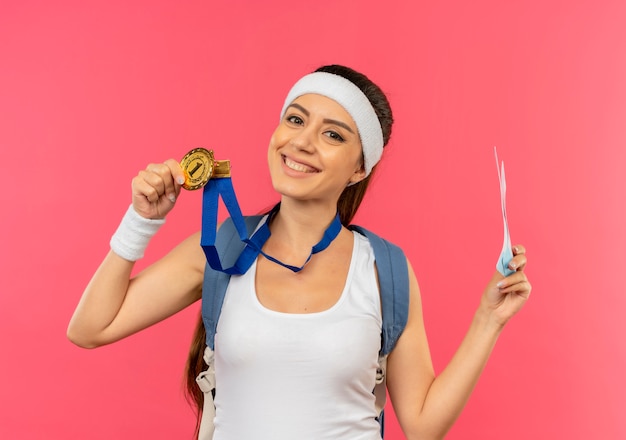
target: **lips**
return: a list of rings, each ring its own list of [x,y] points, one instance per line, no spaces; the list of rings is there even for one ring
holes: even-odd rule
[[[299,162],[297,162],[283,155],[283,162],[287,168],[298,172],[307,173],[318,173],[319,170],[306,164]]]

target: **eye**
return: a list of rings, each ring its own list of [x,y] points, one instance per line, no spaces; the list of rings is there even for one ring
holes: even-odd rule
[[[328,137],[339,142],[343,142],[345,141],[343,137],[341,135],[334,131],[328,130],[330,131],[326,131],[324,134]]]
[[[285,119],[292,124],[301,125],[304,123],[303,119],[298,116],[294,115],[290,115]]]

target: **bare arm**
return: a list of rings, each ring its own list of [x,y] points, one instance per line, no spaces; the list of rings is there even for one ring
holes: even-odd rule
[[[114,342],[151,325],[177,312],[200,298],[205,259],[199,244],[199,232],[188,238],[167,255],[131,279],[131,274],[134,264],[111,251],[106,256],[85,290],[70,322],[67,332],[68,338],[79,346],[90,348]],[[147,219],[164,218],[173,207],[180,190],[178,180],[182,178],[182,171],[176,161],[170,160],[162,164],[151,164],[133,179],[133,209],[141,216]]]
[[[414,274],[410,270],[411,292],[409,319],[406,328],[388,361],[388,390],[401,426],[408,439],[442,439],[458,417],[470,396],[486,364],[503,326],[522,306],[530,293],[531,287],[523,272],[526,260],[521,245],[512,262],[519,271],[504,279],[498,272],[493,276],[484,293],[479,307],[464,339],[446,368],[435,378],[425,334],[419,290]]]
[[[92,348],[114,342],[150,326],[172,315],[193,303],[201,297],[201,287],[204,271],[204,258],[199,242],[199,232],[184,241],[167,255],[147,268],[130,280],[130,276],[134,263],[123,259],[110,250],[85,290],[70,322],[67,333],[69,340],[82,347]]]

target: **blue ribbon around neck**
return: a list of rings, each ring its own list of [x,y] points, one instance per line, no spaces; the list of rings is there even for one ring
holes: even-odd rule
[[[325,231],[323,237],[312,249],[308,257],[302,266],[295,266],[286,264],[262,251],[262,248],[271,235],[269,228],[270,221],[280,208],[280,202],[270,212],[263,223],[249,239],[246,226],[235,194],[231,178],[215,178],[209,180],[203,191],[202,220],[201,244],[209,264],[213,269],[232,275],[245,274],[260,254],[271,261],[295,272],[301,271],[310,260],[313,255],[326,249],[338,235],[342,227],[338,213]],[[234,264],[228,268],[223,267],[215,245],[217,229],[218,200],[220,195],[232,219],[241,241],[247,244]]]

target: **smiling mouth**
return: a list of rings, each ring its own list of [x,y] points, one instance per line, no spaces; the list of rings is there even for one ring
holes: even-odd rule
[[[291,160],[285,156],[283,156],[283,162],[289,169],[300,172],[307,173],[317,173],[320,171],[314,168]]]

